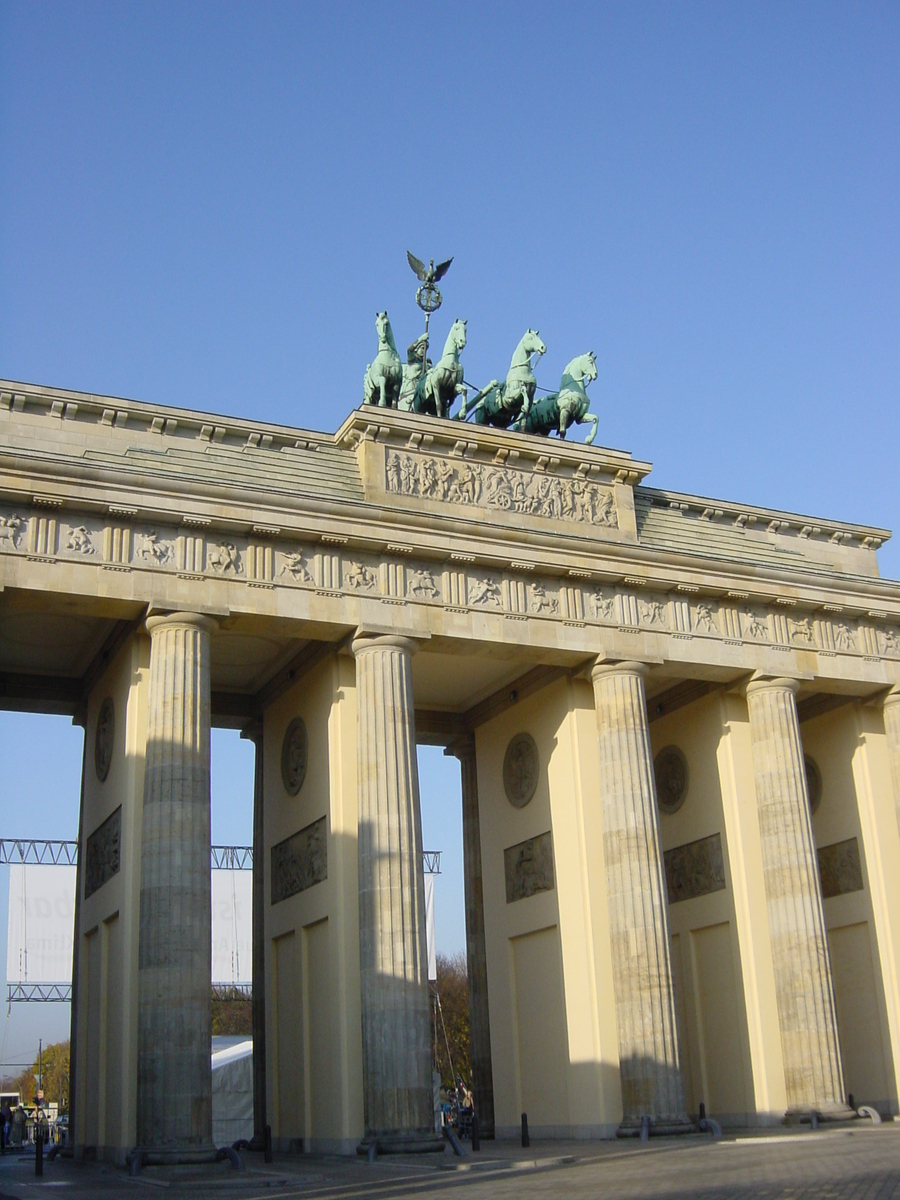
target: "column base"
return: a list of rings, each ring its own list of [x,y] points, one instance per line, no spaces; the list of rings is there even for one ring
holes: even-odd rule
[[[211,1145],[202,1147],[148,1148],[136,1148],[125,1158],[129,1165],[132,1159],[139,1157],[142,1166],[199,1165],[217,1162],[218,1149]]]
[[[419,1132],[387,1131],[377,1134],[369,1134],[357,1145],[357,1154],[367,1155],[374,1144],[377,1154],[411,1154],[435,1152],[443,1152],[445,1144],[443,1137],[428,1131]]]
[[[649,1135],[656,1137],[698,1133],[697,1125],[688,1116],[680,1117],[649,1117]],[[629,1118],[621,1123],[616,1131],[616,1138],[640,1137],[642,1132],[642,1118]]]
[[[787,1110],[782,1119],[782,1125],[795,1125],[812,1123],[814,1116],[817,1123],[847,1122],[859,1119],[859,1114],[845,1103],[830,1102],[822,1105],[795,1106]]]

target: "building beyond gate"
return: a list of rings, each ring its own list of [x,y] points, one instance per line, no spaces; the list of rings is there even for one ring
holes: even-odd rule
[[[900,585],[879,579],[875,553],[887,531],[649,488],[649,466],[625,453],[374,408],[353,412],[335,435],[11,382],[0,386],[0,697],[5,707],[72,714],[85,728],[73,989],[74,1138],[78,1151],[121,1159],[136,1146],[152,1160],[203,1160],[211,1154],[209,726],[235,726],[255,741],[253,963],[255,1134],[270,1125],[278,1147],[424,1149],[434,1146],[416,742],[442,745],[461,760],[468,956],[475,1096],[483,1130],[512,1137],[525,1110],[533,1134],[583,1137],[687,1128],[700,1103],[723,1122],[751,1126],[808,1114],[847,1115],[847,1096],[897,1114],[900,1052]]]

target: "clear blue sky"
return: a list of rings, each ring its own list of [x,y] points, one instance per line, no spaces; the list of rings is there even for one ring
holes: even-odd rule
[[[439,342],[455,316],[468,318],[467,377],[477,383],[502,374],[525,327],[537,326],[548,348],[538,382],[554,387],[565,361],[592,348],[600,375],[590,392],[601,422],[597,441],[651,460],[653,484],[899,529],[879,555],[883,574],[900,577],[900,504],[896,482],[900,364],[900,7],[896,4],[483,4],[0,4],[0,375],[332,430],[360,400],[362,375],[375,350],[374,313],[386,306],[402,348],[422,328],[404,252],[455,258],[433,328]],[[74,834],[79,755],[51,723],[0,716],[0,824],[4,835]],[[463,938],[457,768],[429,753],[423,761],[426,842],[447,852],[452,869],[438,893],[439,940],[452,951]],[[247,748],[222,735],[214,749],[215,837],[249,840]],[[30,805],[31,771],[10,769],[28,753],[67,762],[66,781]]]

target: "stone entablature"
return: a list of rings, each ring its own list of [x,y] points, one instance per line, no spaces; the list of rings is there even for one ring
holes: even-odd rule
[[[352,413],[334,439],[236,420],[219,425],[199,414],[90,397],[30,389],[2,392],[0,470],[0,582],[13,586],[55,587],[46,567],[65,563],[67,588],[95,595],[102,572],[102,593],[152,604],[176,600],[199,611],[249,611],[342,625],[403,626],[412,634],[511,641],[586,655],[600,653],[889,683],[900,683],[900,590],[872,575],[875,545],[889,535],[883,530],[807,520],[764,509],[700,508],[700,499],[653,491],[654,504],[675,505],[692,538],[681,555],[637,543],[634,488],[650,467],[623,453],[396,413]],[[245,482],[225,505],[218,460],[180,475],[172,465],[152,479],[123,466],[136,440],[155,443],[165,460],[179,438],[211,448],[239,440],[253,461],[270,436],[270,454],[336,455],[353,461],[330,506],[307,495],[302,471],[290,506],[266,484],[267,467],[252,490]],[[790,571],[780,563],[713,562],[702,538],[718,524],[744,531],[752,520],[768,539],[789,537],[807,550],[830,531],[815,572],[801,553]],[[108,457],[85,461],[85,439]]]

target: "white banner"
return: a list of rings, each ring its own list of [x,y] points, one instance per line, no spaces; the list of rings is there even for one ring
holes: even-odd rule
[[[426,924],[426,943],[428,962],[428,979],[432,982],[437,980],[436,965],[435,930],[434,907],[434,875],[427,872],[424,876],[425,894]]]
[[[9,899],[7,965],[7,982],[69,983],[71,979],[76,868],[72,866],[11,864],[9,868]]]
[[[250,983],[252,979],[252,870],[226,870],[212,869],[212,983]]]

